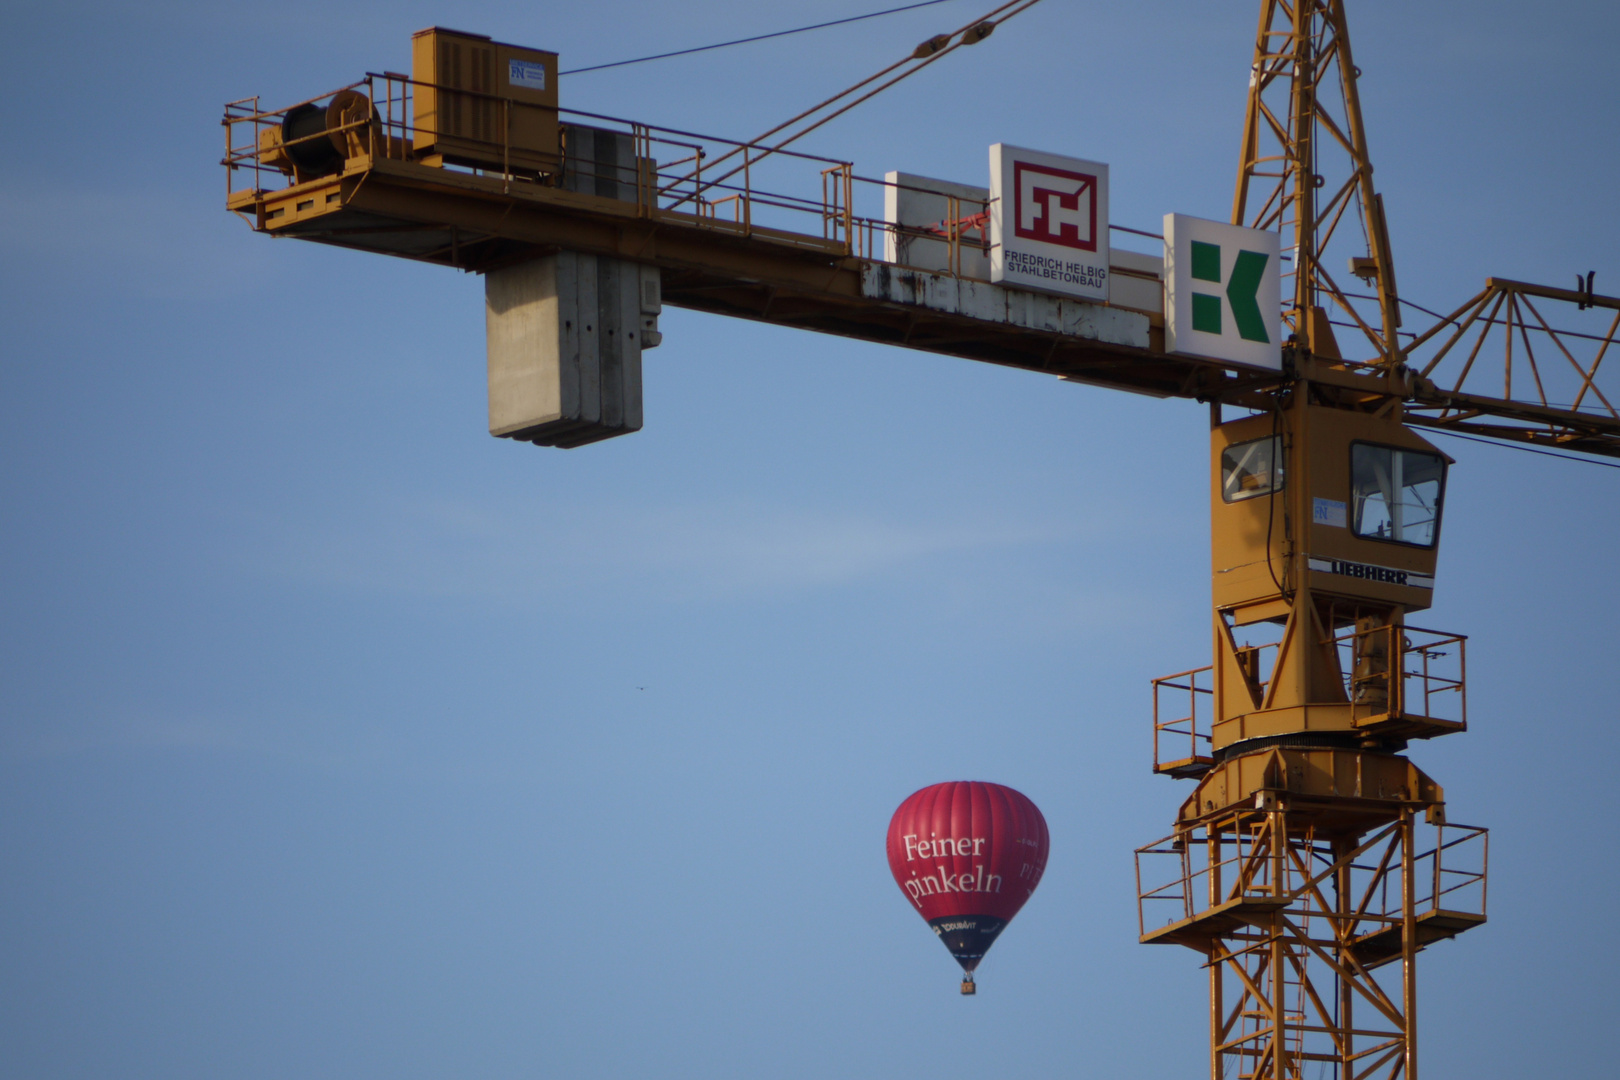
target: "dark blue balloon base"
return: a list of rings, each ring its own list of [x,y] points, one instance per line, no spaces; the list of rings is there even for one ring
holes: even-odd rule
[[[943,917],[929,920],[929,924],[966,972],[972,972],[1007,923],[1003,919],[986,916],[963,915]]]

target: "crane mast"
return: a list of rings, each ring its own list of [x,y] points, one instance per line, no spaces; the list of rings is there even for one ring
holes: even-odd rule
[[[1433,602],[1449,459],[1418,432],[1423,427],[1620,457],[1620,414],[1602,388],[1599,369],[1620,328],[1620,298],[1501,279],[1422,333],[1405,332],[1383,200],[1374,183],[1343,0],[1261,0],[1230,224],[1281,238],[1281,367],[1270,371],[1175,349],[1170,341],[1167,258],[1114,251],[1108,301],[1085,302],[998,285],[986,272],[993,201],[985,189],[893,173],[884,181],[766,140],[739,142],[563,109],[556,94],[556,54],[435,27],[414,37],[412,74],[377,73],[285,109],[263,110],[255,97],[226,106],[227,207],[263,232],[435,263],[485,275],[491,434],[569,448],[641,427],[641,354],[659,343],[658,315],[664,303],[988,362],[1102,387],[1210,403],[1212,663],[1154,680],[1154,772],[1195,782],[1166,838],[1137,850],[1141,941],[1193,948],[1209,971],[1210,1080],[1417,1080],[1416,954],[1485,921],[1487,831],[1448,821],[1444,790],[1404,755],[1409,743],[1467,730],[1465,637],[1409,622]],[[930,40],[882,75],[986,39],[996,23],[988,17]],[[1605,334],[1556,331],[1537,304],[1616,312]],[[1480,389],[1492,342],[1505,342],[1502,391]],[[1549,357],[1568,362],[1571,401],[1550,390]],[[882,219],[855,209],[875,192],[886,200]]]
[[[1279,230],[1293,266],[1283,320],[1292,331],[1290,376],[1271,389],[1269,409],[1224,424],[1214,408],[1211,473],[1214,664],[1155,681],[1156,771],[1198,780],[1169,837],[1138,851],[1143,942],[1184,944],[1205,956],[1210,980],[1210,1078],[1418,1077],[1416,955],[1422,948],[1485,921],[1486,830],[1447,823],[1443,789],[1403,755],[1408,742],[1466,730],[1464,637],[1409,626],[1407,615],[1430,606],[1448,459],[1403,423],[1403,393],[1352,393],[1312,378],[1344,365],[1327,307],[1354,321],[1376,356],[1370,367],[1389,377],[1405,370],[1392,258],[1361,117],[1348,29],[1341,0],[1262,1],[1233,208],[1233,224]],[[1367,246],[1350,268],[1378,288],[1365,317],[1329,271],[1326,256],[1345,217],[1359,218]],[[1338,161],[1320,151],[1332,139]]]
[[[1401,319],[1381,196],[1376,193],[1358,93],[1360,70],[1353,62],[1343,0],[1302,0],[1290,6],[1279,0],[1263,0],[1250,79],[1232,218],[1234,224],[1279,231],[1292,258],[1292,297],[1283,318],[1313,355],[1339,357],[1323,299],[1359,325],[1383,362],[1392,365],[1402,362],[1398,335]],[[1365,320],[1322,261],[1347,213],[1361,225],[1367,253],[1352,260],[1352,272],[1377,288],[1376,311]]]

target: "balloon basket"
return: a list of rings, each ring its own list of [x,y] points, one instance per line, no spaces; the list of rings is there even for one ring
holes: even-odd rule
[[[976,994],[976,985],[971,975],[967,975],[962,981],[960,991],[962,995],[969,996]]]

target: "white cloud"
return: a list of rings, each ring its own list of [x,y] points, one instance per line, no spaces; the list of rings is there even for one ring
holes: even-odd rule
[[[734,599],[846,584],[935,556],[1035,544],[1059,538],[1066,530],[1058,527],[996,520],[982,523],[904,523],[874,515],[732,505],[631,508],[614,506],[495,509],[470,502],[439,501],[372,506],[337,521],[273,530],[255,560],[273,572],[293,579],[392,592],[501,599],[514,602],[571,591],[633,585],[670,599]]]
[[[137,709],[83,716],[53,716],[49,723],[20,721],[0,732],[0,760],[49,760],[111,750],[151,750],[178,753],[211,753],[237,757],[273,759],[316,771],[349,768],[380,761],[387,756],[390,742],[387,730],[354,717],[281,716],[270,718],[203,716],[176,712]]]

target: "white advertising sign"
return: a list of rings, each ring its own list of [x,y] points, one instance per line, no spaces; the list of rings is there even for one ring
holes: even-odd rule
[[[1000,144],[990,147],[991,201],[991,281],[1005,285],[1105,302],[1109,294],[1108,165]]]
[[[1279,234],[1171,213],[1164,218],[1166,309],[1166,350],[1171,353],[1203,357],[1267,370],[1281,370],[1280,268]]]
[[[546,67],[541,64],[515,59],[509,59],[509,84],[542,91],[546,90]]]

